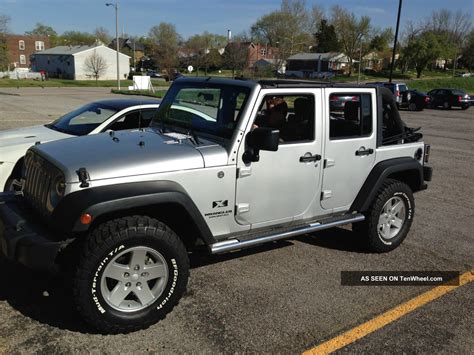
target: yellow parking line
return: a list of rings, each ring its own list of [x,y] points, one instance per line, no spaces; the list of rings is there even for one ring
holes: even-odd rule
[[[304,352],[303,355],[328,354],[344,347],[354,342],[379,329],[424,305],[462,286],[474,281],[474,269],[461,275],[459,285],[453,286],[439,286],[424,293],[364,323],[340,335]]]

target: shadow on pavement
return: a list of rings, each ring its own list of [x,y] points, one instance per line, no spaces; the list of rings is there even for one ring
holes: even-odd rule
[[[369,253],[360,238],[352,231],[344,228],[338,227],[324,230],[312,234],[308,234],[293,239],[304,243],[324,248],[357,253]]]
[[[51,275],[35,272],[20,265],[8,261],[2,256],[0,256],[0,278],[5,286],[0,288],[0,301],[6,301],[15,309],[27,317],[31,318],[41,323],[62,329],[84,333],[94,333],[93,329],[89,328],[86,324],[82,322],[72,302],[72,292],[65,279],[58,275]]]
[[[72,299],[72,293],[70,283],[64,274],[51,275],[35,272],[18,264],[7,261],[4,257],[0,256],[0,278],[4,287],[0,287],[0,301],[5,301],[22,314],[43,324],[47,324],[54,327],[80,333],[97,334],[97,332],[82,321],[80,316],[76,311]],[[209,255],[206,250],[197,251],[190,254],[190,264],[193,269],[213,264],[279,249],[293,245],[292,240],[319,247],[361,253],[365,252],[352,232],[341,228],[334,228],[329,230],[285,240],[267,243],[256,247],[220,255]]]

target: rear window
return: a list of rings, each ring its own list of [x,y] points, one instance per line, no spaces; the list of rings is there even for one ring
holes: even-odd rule
[[[463,96],[467,94],[463,91],[461,90],[452,90],[453,95],[459,95]]]
[[[335,93],[330,95],[329,99],[330,101],[330,139],[332,140],[354,138],[369,136],[372,131],[372,116],[371,94],[359,94]]]

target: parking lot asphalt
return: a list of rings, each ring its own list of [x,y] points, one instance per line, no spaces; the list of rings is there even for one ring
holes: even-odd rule
[[[359,325],[390,309],[431,289],[427,286],[366,286],[352,287],[340,285],[340,272],[347,270],[452,270],[463,272],[474,270],[474,184],[474,107],[466,111],[456,110],[429,110],[400,113],[409,127],[421,126],[425,142],[432,144],[430,164],[435,170],[428,190],[415,194],[416,210],[411,232],[400,247],[388,254],[368,254],[358,245],[349,228],[337,228],[222,256],[191,255],[191,274],[187,293],[180,303],[166,319],[146,330],[124,335],[100,335],[82,323],[71,305],[67,287],[58,279],[35,273],[0,259],[0,352],[10,353],[131,352],[266,352],[297,353],[311,348]],[[338,351],[342,353],[473,353],[474,285],[470,282]],[[108,89],[89,89],[21,89],[20,96],[0,95],[0,130],[15,127],[44,123],[88,101],[111,96]]]

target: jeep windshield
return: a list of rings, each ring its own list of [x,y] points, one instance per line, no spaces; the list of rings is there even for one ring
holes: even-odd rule
[[[211,83],[192,83],[186,82],[180,83],[176,82],[170,88],[159,108],[151,126],[162,131],[175,130],[186,133],[196,134],[202,133],[208,136],[226,140],[231,138],[238,124],[250,92],[249,88],[241,86]]]
[[[87,135],[113,115],[119,111],[114,108],[98,102],[94,102],[85,105],[63,116],[51,123],[45,126],[49,128],[64,133],[77,136]]]

